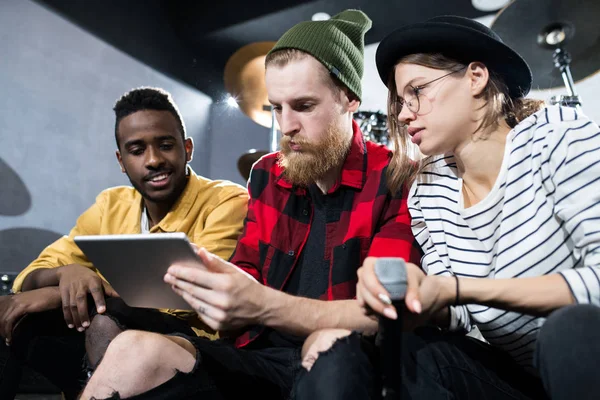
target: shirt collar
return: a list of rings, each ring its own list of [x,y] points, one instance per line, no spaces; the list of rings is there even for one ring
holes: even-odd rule
[[[197,176],[188,164],[186,177],[187,181],[186,186],[180,196],[171,209],[164,218],[152,227],[151,232],[161,231],[164,232],[176,232],[181,224],[182,219],[188,215],[194,202],[198,195],[199,187],[196,183],[197,181]]]

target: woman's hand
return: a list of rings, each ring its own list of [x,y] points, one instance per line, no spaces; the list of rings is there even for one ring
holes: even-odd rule
[[[453,303],[456,296],[453,277],[427,276],[416,264],[406,263],[407,283],[407,289],[402,309],[398,310],[393,306],[388,292],[379,281],[375,272],[375,257],[368,257],[358,271],[357,299],[367,315],[376,313],[391,319],[397,319],[400,311],[402,316],[404,329],[410,330],[432,321],[439,324],[448,319],[448,313],[447,306]]]

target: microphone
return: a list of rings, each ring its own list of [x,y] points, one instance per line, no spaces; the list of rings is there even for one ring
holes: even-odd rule
[[[398,320],[392,320],[383,316],[379,316],[379,342],[381,362],[382,382],[382,398],[386,400],[397,400],[401,398],[402,384],[401,358],[402,348],[402,322],[401,313],[403,309],[407,286],[407,281],[406,264],[402,258],[378,258],[375,263],[375,273],[383,287],[389,292],[392,304],[396,309],[398,313]]]

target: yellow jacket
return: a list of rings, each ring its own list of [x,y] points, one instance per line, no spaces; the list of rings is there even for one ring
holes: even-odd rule
[[[227,260],[233,252],[243,228],[243,223],[246,216],[248,196],[246,188],[228,181],[215,181],[196,175],[190,168],[188,182],[181,196],[167,215],[157,224],[151,228],[150,233],[165,232],[185,232],[192,242]],[[78,235],[133,234],[141,232],[141,214],[143,207],[141,194],[132,187],[122,186],[105,190],[98,195],[95,203],[79,217],[75,226],[68,236],[64,236],[45,248],[39,256],[17,276],[12,287],[14,292],[20,291],[24,280],[29,273],[39,268],[53,268],[75,263],[91,268],[102,277],[98,270],[94,267],[75,243],[73,238]],[[203,334],[197,330],[206,328],[196,316],[195,312],[180,310],[161,310],[161,311],[187,319],[198,334]]]

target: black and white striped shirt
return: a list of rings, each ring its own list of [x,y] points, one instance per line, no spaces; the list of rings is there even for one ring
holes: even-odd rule
[[[484,200],[465,210],[462,200],[462,185],[453,156],[436,156],[426,167],[413,186],[409,200],[413,232],[424,252],[421,265],[429,275],[452,275],[471,278],[506,278],[529,277],[560,273],[566,280],[577,302],[600,304],[600,128],[574,109],[555,106],[540,111],[521,122],[508,134],[502,167],[494,187]],[[546,319],[478,305],[451,307],[451,330],[469,329],[475,323],[487,341],[509,352],[518,363],[531,367],[538,331]]]

